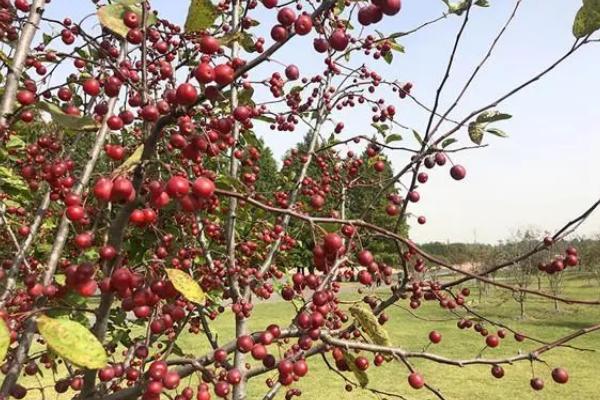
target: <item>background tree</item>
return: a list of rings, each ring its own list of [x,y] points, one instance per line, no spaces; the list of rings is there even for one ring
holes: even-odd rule
[[[508,270],[509,278],[514,284],[520,288],[527,289],[540,274],[538,268],[539,264],[543,263],[545,255],[541,254],[537,254],[522,261],[517,263]],[[521,254],[535,242],[535,238],[540,236],[540,233],[530,229],[523,231],[518,231],[513,238],[502,247],[502,251],[507,253],[509,258],[514,257],[514,255]],[[513,299],[519,304],[520,314],[521,319],[525,318],[525,304],[527,300],[527,292],[521,291],[517,291],[512,294]],[[538,290],[542,288],[538,285]]]
[[[405,220],[397,219],[401,197],[398,190],[394,187],[387,187],[389,182],[393,180],[394,173],[386,155],[380,153],[376,147],[371,146],[361,154],[359,159],[366,167],[360,175],[353,178],[346,194],[348,214],[349,218],[362,218],[367,222],[398,232],[403,236],[408,236],[408,226]],[[384,255],[382,260],[388,264],[397,265],[400,261],[393,242],[381,236],[374,235],[363,239],[363,246],[370,249],[378,254]]]

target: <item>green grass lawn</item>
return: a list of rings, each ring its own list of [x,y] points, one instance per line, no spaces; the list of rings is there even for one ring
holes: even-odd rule
[[[429,361],[412,360],[414,364],[430,384],[434,385],[450,400],[474,399],[501,400],[510,399],[600,399],[596,366],[600,362],[600,331],[574,340],[571,344],[579,347],[595,349],[599,352],[586,352],[565,348],[557,349],[543,355],[545,363],[534,363],[535,375],[544,378],[546,385],[542,392],[531,391],[529,384],[533,368],[528,361],[505,367],[505,378],[498,380],[492,377],[489,366],[470,366],[462,368],[437,364]],[[481,304],[477,302],[477,290],[473,287],[470,306],[491,319],[500,320],[515,329],[542,340],[551,341],[580,328],[600,322],[600,306],[572,306],[561,303],[561,311],[557,313],[552,302],[535,298],[529,299],[526,305],[526,318],[520,320],[518,305],[508,293],[492,290]],[[463,359],[476,357],[484,345],[484,338],[472,330],[460,330],[456,328],[456,320],[446,321],[454,315],[429,302],[415,312],[422,319],[417,319],[403,309],[394,307],[389,309],[390,320],[385,326],[394,345],[408,350],[419,351],[428,343],[427,334],[434,329],[443,333],[443,341],[427,350],[444,356]],[[345,384],[340,377],[328,370],[319,356],[309,359],[309,374],[295,385],[304,392],[301,398],[313,400],[338,399],[378,399],[372,393],[358,389],[349,393],[344,390]],[[378,368],[372,366],[368,371],[371,387],[388,392],[393,392],[415,400],[434,399],[433,395],[424,389],[417,391],[408,386],[406,368],[397,361]],[[290,304],[281,302],[257,304],[250,326],[252,330],[264,329],[270,323],[288,324],[294,310]],[[482,357],[496,358],[512,356],[520,351],[527,352],[538,346],[529,340],[519,344],[509,335],[497,349],[487,349]],[[568,280],[564,292],[565,296],[592,299],[600,297],[600,292],[594,281]],[[178,342],[185,353],[200,355],[209,349],[208,343],[203,335],[193,335],[185,333]],[[226,312],[214,322],[214,329],[224,342],[232,338],[233,330],[231,314]],[[249,400],[262,399],[267,390],[264,381],[273,374],[255,378],[249,385]],[[551,368],[561,365],[569,370],[570,380],[566,385],[555,384],[550,377]],[[27,378],[23,383],[27,386],[37,386],[35,379]],[[31,392],[27,399],[41,399],[40,392]],[[47,391],[47,399],[55,399],[55,395]],[[350,300],[350,292],[341,296]],[[196,378],[191,376],[190,382],[195,384]],[[276,399],[283,399],[283,390]],[[490,331],[494,331],[493,326],[486,326]],[[399,305],[408,306],[405,301]]]

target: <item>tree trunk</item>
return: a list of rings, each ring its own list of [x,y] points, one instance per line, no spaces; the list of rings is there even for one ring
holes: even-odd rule
[[[525,316],[524,309],[525,298],[521,298],[519,302],[520,308],[520,318],[523,319],[524,319]]]

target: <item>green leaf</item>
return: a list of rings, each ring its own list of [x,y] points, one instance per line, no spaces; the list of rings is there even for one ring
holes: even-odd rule
[[[35,246],[35,251],[41,254],[42,255],[48,255],[50,252],[52,248],[51,244],[47,243],[42,243]]]
[[[52,36],[49,35],[45,33],[43,33],[43,44],[47,46],[52,40]]]
[[[141,19],[142,15],[142,8],[138,5],[139,1],[126,0],[122,0],[116,3],[103,6],[98,9],[97,15],[102,26],[110,30],[121,37],[125,38],[130,29],[123,23],[123,16],[126,11],[134,11]],[[156,15],[149,11],[146,18],[148,26],[155,24],[157,21]]]
[[[231,32],[226,34],[219,38],[219,41],[221,45],[231,47],[232,43],[237,42],[238,42],[243,39],[244,33],[245,32],[239,31],[234,31],[236,32]]]
[[[10,344],[10,333],[8,328],[4,319],[0,318],[0,360],[4,360]]]
[[[15,135],[11,135],[10,138],[6,144],[6,148],[15,150],[16,149],[20,149],[25,148],[26,144],[20,136]]]
[[[1,61],[9,66],[12,66],[13,64],[13,60],[12,58],[7,56],[5,52],[0,50],[0,61]]]
[[[327,146],[333,146],[339,144],[340,142],[333,133],[329,136],[329,137],[326,143],[324,144]]]
[[[250,131],[246,131],[242,133],[242,136],[245,140],[247,144],[255,147],[260,148],[261,145],[260,142],[254,133],[255,132]]]
[[[90,321],[86,315],[82,312],[76,311],[71,314],[70,318],[83,326],[89,328],[87,329],[91,328]]]
[[[231,48],[233,43],[237,41],[245,51],[250,53],[255,51],[255,45],[253,37],[248,33],[244,31],[238,31],[234,33],[229,33],[225,35],[220,38],[220,43],[223,45]]]
[[[577,38],[581,38],[590,35],[600,29],[600,0],[584,0],[582,6],[577,13],[573,25],[573,35]]]
[[[66,293],[62,299],[65,303],[72,307],[84,307],[87,302],[87,298],[82,296],[76,292],[74,291],[70,291]]]
[[[448,7],[448,12],[452,14],[460,15],[466,10],[469,5],[468,0],[463,0],[459,3],[451,3],[447,0],[442,0]]]
[[[405,47],[403,45],[399,44],[394,41],[393,40],[390,44],[392,50],[402,53],[406,52],[405,51]]]
[[[369,382],[369,378],[365,371],[359,370],[355,363],[356,357],[352,354],[344,351],[344,358],[348,368],[352,371],[356,378],[361,388],[363,388],[367,386]]]
[[[354,26],[351,24],[350,20],[344,19],[339,19],[338,22],[339,23],[345,27],[348,31],[354,30]]]
[[[301,299],[302,298],[294,297],[291,302],[297,312],[299,312],[304,306],[305,305],[303,300]]]
[[[219,175],[216,180],[215,183],[218,188],[228,190],[243,191],[244,185],[240,180],[229,175]]]
[[[183,295],[186,299],[195,303],[203,303],[205,298],[205,294],[198,284],[191,276],[184,272],[180,270],[176,269],[166,269],[166,272],[171,282],[177,291]]]
[[[55,282],[59,284],[60,285],[65,285],[66,281],[66,276],[63,274],[55,274],[54,277]]]
[[[49,217],[51,218],[46,218],[42,225],[42,230],[47,231],[53,229],[57,226],[57,223],[56,218],[53,218]]]
[[[62,109],[54,103],[44,102],[40,102],[37,106],[42,110],[49,113],[56,124],[66,129],[78,131],[97,131],[100,125],[90,116],[76,116],[65,114]]]
[[[243,31],[243,35],[240,44],[245,51],[247,52],[251,52],[255,51],[255,44],[253,39],[251,35]]]
[[[443,149],[451,145],[456,142],[457,142],[457,139],[451,138],[444,140],[441,145]]]
[[[96,261],[99,257],[99,253],[96,249],[92,247],[92,248],[85,251],[80,258],[82,258],[87,261]]]
[[[388,52],[383,53],[383,58],[386,62],[387,64],[391,64],[393,60],[393,53],[390,51],[386,51]]]
[[[40,333],[46,342],[49,348],[63,358],[77,366],[92,369],[100,369],[107,365],[108,360],[105,349],[95,336],[87,329],[79,323],[73,321],[62,319],[53,319],[43,315],[37,317],[37,326]]]
[[[385,144],[388,144],[394,142],[403,140],[402,136],[399,134],[392,134],[388,136],[387,136],[385,140]]]
[[[254,119],[269,123],[274,123],[277,121],[273,118],[268,116],[262,115],[255,117]]]
[[[482,125],[476,122],[471,122],[468,127],[468,130],[469,136],[472,142],[478,145],[482,143],[484,132]]]
[[[486,123],[495,122],[512,118],[512,115],[495,111],[487,111],[478,115],[476,119],[477,124],[478,123]]]
[[[217,16],[217,11],[211,0],[191,0],[185,25],[185,32],[197,32],[202,31],[212,26]]]
[[[504,138],[508,137],[508,134],[505,132],[499,129],[495,128],[490,128],[485,131],[496,136]]]
[[[423,140],[421,136],[417,131],[413,129],[412,131],[415,138],[421,146],[423,144]]]
[[[0,166],[0,187],[7,191],[11,191],[23,194],[28,194],[29,190],[26,184],[22,179],[22,178],[15,174],[13,170],[7,167]]]
[[[474,4],[480,7],[489,7],[490,5],[488,0],[476,0]]]
[[[240,104],[245,105],[250,105],[254,106],[255,104],[253,100],[252,99],[254,93],[254,89],[250,87],[250,88],[240,90],[238,93],[238,100]]]
[[[331,233],[340,231],[339,230],[339,224],[333,223],[322,223],[318,226],[327,232]]]
[[[378,133],[383,135],[385,136],[386,131],[387,131],[391,128],[386,124],[380,124],[372,123],[371,126],[372,126],[376,129]]]
[[[258,26],[260,25],[260,21],[252,19],[253,18],[247,17],[246,18],[245,22],[247,22],[249,26],[253,27]]]

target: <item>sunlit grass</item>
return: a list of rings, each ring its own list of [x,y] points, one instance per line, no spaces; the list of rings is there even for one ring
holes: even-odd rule
[[[527,361],[505,366],[505,376],[501,381],[491,377],[489,366],[470,366],[462,368],[437,364],[421,360],[412,361],[430,384],[440,389],[447,399],[461,400],[475,398],[490,400],[519,399],[599,399],[596,366],[600,361],[600,353],[561,348],[543,355],[542,359],[548,364],[534,363],[535,375],[544,379],[546,386],[542,392],[533,392],[529,386],[533,366]],[[508,293],[491,289],[479,304],[477,289],[473,286],[469,304],[473,309],[491,319],[501,321],[517,330],[545,341],[551,341],[583,327],[600,322],[600,308],[591,306],[560,305],[561,311],[557,314],[551,301],[531,297],[525,306],[526,318],[519,318],[519,306]],[[472,330],[460,330],[456,328],[456,320],[446,320],[454,316],[433,303],[427,303],[415,312],[421,319],[415,318],[404,309],[395,306],[389,309],[390,320],[385,326],[395,346],[414,351],[421,351],[428,342],[427,335],[432,330],[441,331],[443,341],[427,350],[447,357],[465,359],[476,357],[484,346],[484,338]],[[320,357],[309,359],[309,374],[294,386],[302,390],[304,399],[377,399],[371,392],[357,389],[349,393],[344,388],[345,384],[340,377],[328,370]],[[400,394],[409,399],[422,400],[435,398],[430,392],[413,390],[407,385],[407,369],[397,361],[378,368],[372,366],[368,371],[371,387],[388,392]],[[273,322],[284,326],[290,323],[294,310],[290,304],[276,301],[256,305],[250,324],[251,330],[261,330]],[[517,343],[510,334],[497,349],[483,351],[482,357],[498,358],[512,356],[520,351],[527,352],[538,346],[532,342]],[[596,282],[579,279],[566,282],[563,295],[576,298],[597,299],[600,295]],[[209,350],[209,344],[203,334],[193,335],[185,332],[177,343],[186,354],[201,355]],[[228,311],[213,323],[214,330],[222,343],[231,340],[233,334],[232,315]],[[269,377],[275,378],[275,373],[255,378],[249,385],[249,400],[262,399],[267,390],[264,380]],[[600,331],[574,340],[572,344],[579,347],[600,350]],[[550,376],[551,368],[561,365],[569,370],[570,380],[566,385],[554,384]],[[24,386],[39,386],[35,378],[23,378]],[[52,376],[47,371],[42,381],[48,385],[52,383]],[[32,400],[41,398],[39,391],[30,393],[27,398]],[[47,390],[47,399],[55,399],[56,395]],[[196,384],[196,376],[182,382]],[[341,296],[349,300],[353,295],[348,291]],[[386,292],[382,289],[375,293],[384,297]],[[283,399],[283,389],[276,399]],[[398,304],[408,306],[406,301]],[[495,329],[488,325],[490,332]]]

